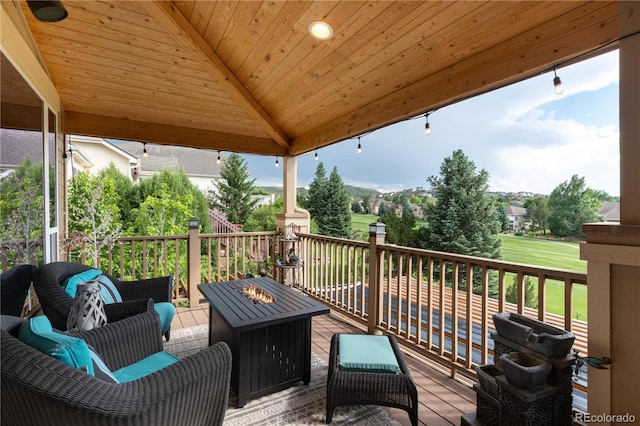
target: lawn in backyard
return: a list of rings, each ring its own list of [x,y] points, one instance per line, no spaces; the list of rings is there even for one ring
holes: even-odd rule
[[[587,273],[587,262],[579,259],[579,243],[572,241],[564,241],[543,239],[501,234],[500,238],[502,242],[501,252],[503,261],[514,262],[553,268],[568,269]],[[564,315],[564,283],[549,279],[546,283],[546,311],[554,313]],[[587,320],[587,287],[583,285],[573,285],[573,319]]]
[[[502,242],[501,253],[503,261],[540,266],[548,268],[555,268],[572,270],[586,273],[587,267],[586,261],[580,260],[579,255],[579,243],[574,241],[566,241],[535,238],[505,234],[501,234],[500,238]],[[564,282],[549,280],[546,283],[546,311],[554,313],[564,315]],[[582,320],[587,320],[587,289],[585,285],[573,285],[573,317]],[[352,214],[352,229],[358,231],[365,241],[368,237],[368,230],[369,224],[376,221],[378,217],[372,214]],[[418,226],[424,223],[422,220]]]

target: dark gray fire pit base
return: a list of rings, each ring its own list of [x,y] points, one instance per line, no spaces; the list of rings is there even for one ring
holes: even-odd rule
[[[329,309],[309,297],[266,277],[263,277],[201,285],[197,286],[210,304],[209,333],[209,345],[224,340],[232,350],[232,367],[231,386],[238,394],[238,407],[243,407],[248,399],[252,399],[284,389],[300,381],[306,384],[310,383],[311,335],[312,316],[330,313]],[[245,283],[255,285],[276,298],[276,302],[265,304],[254,304],[239,291]]]

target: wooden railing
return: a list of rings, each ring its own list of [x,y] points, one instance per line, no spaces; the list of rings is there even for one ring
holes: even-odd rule
[[[368,305],[369,293],[377,288],[379,304],[375,324],[377,329],[396,336],[405,346],[445,366],[453,377],[459,372],[471,377],[475,376],[475,366],[492,362],[493,348],[489,333],[493,331],[492,315],[499,312],[517,312],[570,331],[577,337],[574,346],[583,355],[587,353],[587,322],[573,318],[573,290],[575,286],[587,284],[586,273],[548,268],[385,244],[373,244],[307,234],[301,234],[302,256],[305,262],[304,278],[300,281],[304,291],[364,325],[369,323],[369,314],[375,311]],[[553,283],[564,286],[564,314],[549,313],[547,309],[546,288]],[[525,306],[526,281],[531,281],[537,290],[537,309]],[[511,281],[517,285],[517,299],[515,303],[506,302],[506,288]],[[370,259],[373,250],[378,279],[377,286],[371,286]],[[587,390],[584,384],[578,384],[578,389]]]
[[[574,271],[539,267],[496,260],[375,243],[375,238],[370,243],[300,233],[300,256],[305,264],[296,282],[303,291],[362,324],[396,336],[404,346],[447,367],[452,377],[458,373],[475,377],[474,366],[490,363],[493,355],[490,333],[493,329],[492,315],[499,312],[517,312],[570,331],[577,337],[574,346],[583,355],[587,355],[587,322],[573,318],[573,289],[587,284],[586,273]],[[199,234],[196,228],[186,236],[136,237],[120,238],[116,245],[100,253],[100,268],[123,279],[134,279],[171,274],[175,277],[174,303],[187,305],[201,302],[196,285],[203,282],[225,281],[259,274],[279,277],[273,264],[282,254],[278,253],[280,233],[272,232]],[[546,289],[551,284],[564,286],[564,313],[549,313],[547,307]],[[526,281],[532,282],[537,290],[537,308],[527,307],[525,301]],[[516,302],[506,302],[507,286],[513,282],[517,285]],[[79,248],[70,260],[91,263],[84,255],[87,251]],[[369,291],[377,291],[378,306],[369,306]],[[578,384],[578,388],[586,391],[586,386]]]
[[[200,296],[196,285],[205,282],[225,281],[240,278],[250,274],[256,275],[261,273],[272,274],[275,260],[273,247],[278,247],[274,240],[280,234],[276,232],[233,233],[200,234],[196,231],[184,236],[121,237],[109,246],[101,246],[98,255],[98,268],[123,280],[129,280],[170,275],[174,276],[173,303],[186,305],[191,301],[198,300]],[[93,252],[85,245],[81,245],[68,253],[66,260],[83,263],[94,266],[94,261],[86,255]],[[188,253],[190,242],[192,238],[199,249],[195,260],[198,272],[195,276],[190,275],[192,270]]]

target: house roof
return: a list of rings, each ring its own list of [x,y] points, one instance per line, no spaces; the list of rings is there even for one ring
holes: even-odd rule
[[[126,143],[118,144],[120,148],[129,153],[134,155],[140,159],[140,164],[141,172],[159,172],[166,168],[177,172],[182,167],[187,174],[191,176],[219,176],[220,172],[220,168],[224,161],[224,154],[220,153],[221,159],[221,164],[217,164],[218,152],[191,148],[162,145],[146,145],[148,157],[144,157],[144,153],[145,145],[133,142]]]
[[[526,216],[527,214],[527,209],[525,208],[513,205],[507,205],[506,208],[507,215],[520,216]]]
[[[603,201],[603,204],[599,212],[604,216],[604,220],[608,222],[620,222],[620,203],[618,202]]]
[[[33,36],[33,47],[51,78],[64,108],[65,133],[239,152],[275,155],[297,155],[413,117],[430,112],[454,102],[546,72],[550,73],[548,90],[552,90],[553,68],[582,58],[598,47],[617,48],[619,7],[617,1],[348,1],[338,2],[320,1],[92,1],[64,0],[69,17],[55,24],[36,21],[24,1],[2,2],[3,10],[17,7],[26,20],[25,26]],[[322,42],[311,37],[307,30],[310,22],[322,19],[334,27],[333,38]],[[3,91],[3,102],[18,99]]]

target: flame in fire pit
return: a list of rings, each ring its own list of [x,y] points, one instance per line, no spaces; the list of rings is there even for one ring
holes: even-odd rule
[[[276,298],[255,285],[245,284],[241,290],[240,288],[241,293],[251,301],[256,304],[263,303],[272,303],[276,301]]]

